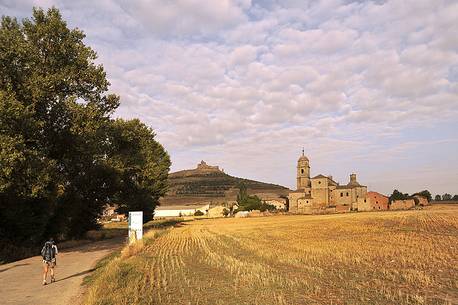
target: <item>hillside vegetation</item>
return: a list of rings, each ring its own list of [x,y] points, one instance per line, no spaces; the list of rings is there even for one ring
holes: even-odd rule
[[[282,216],[258,218],[204,220],[187,223],[173,229],[152,231],[147,234],[143,245],[139,244],[124,249],[122,254],[97,271],[89,287],[84,304],[88,305],[103,304],[267,304],[456,304],[458,300],[458,220],[457,216],[458,206],[434,207],[420,211],[381,212],[335,215],[309,216]]]
[[[221,202],[235,200],[238,193],[238,186],[242,183],[246,186],[250,194],[261,194],[274,197],[284,196],[288,194],[289,189],[279,185],[272,184],[246,179],[231,176],[219,170],[204,171],[196,170],[187,170],[171,173],[168,178],[169,186],[169,190],[165,198],[161,199],[161,205],[169,205],[185,203],[210,202]]]

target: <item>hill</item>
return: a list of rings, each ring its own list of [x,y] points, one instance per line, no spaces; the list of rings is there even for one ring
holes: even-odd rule
[[[248,193],[252,195],[256,195],[263,199],[272,199],[287,195],[290,190],[283,186],[230,176],[217,166],[212,166],[208,165],[203,161],[194,169],[180,171],[169,174],[169,190],[166,196],[160,200],[162,206],[204,203],[219,203],[231,201],[235,201],[238,193],[238,186],[243,182],[247,187]]]

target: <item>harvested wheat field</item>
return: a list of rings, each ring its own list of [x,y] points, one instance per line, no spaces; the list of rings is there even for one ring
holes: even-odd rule
[[[147,234],[144,244],[124,249],[122,253],[96,272],[90,282],[84,304],[263,304],[458,304],[458,206],[432,206],[424,210],[313,216],[277,216],[257,218],[200,220],[186,223],[172,229],[151,231]]]

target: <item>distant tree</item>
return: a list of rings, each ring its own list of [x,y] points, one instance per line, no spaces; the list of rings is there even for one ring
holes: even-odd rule
[[[222,210],[222,213],[225,218],[226,217],[230,214],[230,213],[229,209],[225,208]]]
[[[452,198],[453,201],[458,201],[458,195],[454,195]]]
[[[441,201],[441,195],[436,195],[435,197],[435,201]]]
[[[446,193],[442,195],[442,200],[445,201],[450,201],[452,199],[452,195],[447,193]]]
[[[239,192],[237,196],[237,201],[238,207],[237,211],[245,211],[258,210],[262,207],[262,202],[260,198],[256,195],[252,196],[248,195],[246,186],[243,182],[239,184]]]
[[[424,190],[420,192],[413,194],[416,195],[422,196],[426,198],[427,198],[427,199],[429,203],[432,199],[432,196],[430,192],[428,190]]]
[[[237,202],[240,207],[240,204],[244,202],[249,198],[247,197],[249,197],[247,193],[247,188],[244,182],[242,181],[239,185],[239,192],[237,196]]]
[[[202,211],[198,210],[196,212],[195,210],[194,216],[203,216],[204,214]]]
[[[264,201],[263,201],[259,209],[261,212],[268,211],[275,211],[276,209],[277,208],[273,205],[269,204]]]
[[[396,200],[403,200],[410,199],[409,195],[406,192],[405,194],[400,192],[399,192],[396,188],[390,196],[389,199],[389,203],[390,203]]]

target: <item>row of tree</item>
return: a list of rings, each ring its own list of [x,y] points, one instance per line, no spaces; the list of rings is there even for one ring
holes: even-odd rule
[[[389,198],[390,198],[389,202],[391,202],[395,200],[416,199],[414,197],[415,195],[419,195],[424,197],[427,198],[428,202],[431,202],[433,199],[431,193],[427,190],[426,190],[410,195],[407,193],[403,193],[397,190],[394,190],[392,194],[391,194]],[[458,201],[458,195],[451,196],[453,195],[446,193],[441,196],[442,195],[435,195],[434,200],[437,201]]]
[[[67,239],[82,236],[87,230],[98,228],[97,220],[106,204],[117,203],[121,212],[143,210],[145,221],[151,218],[159,198],[165,194],[170,162],[168,154],[156,140],[154,131],[138,120],[113,119],[112,115],[121,102],[119,96],[107,93],[109,85],[103,66],[94,64],[96,53],[82,42],[85,36],[79,29],[69,29],[56,8],[46,11],[34,9],[32,18],[19,22],[14,18],[2,17],[0,31],[0,242],[7,245],[0,254],[4,257],[13,245],[17,249],[34,247],[50,236]]]
[[[403,193],[395,189],[391,195],[389,197],[389,203],[390,203],[396,200],[404,200],[413,199],[417,205],[418,203],[418,199],[414,197],[417,196],[421,196],[427,198],[428,202],[431,202],[432,198],[431,194],[428,190],[424,190],[420,192],[414,193],[410,195],[407,193]]]
[[[458,196],[456,193],[453,197],[451,194],[446,193],[442,195],[442,196],[438,194],[437,196],[436,194],[434,200],[437,201],[458,201]]]

